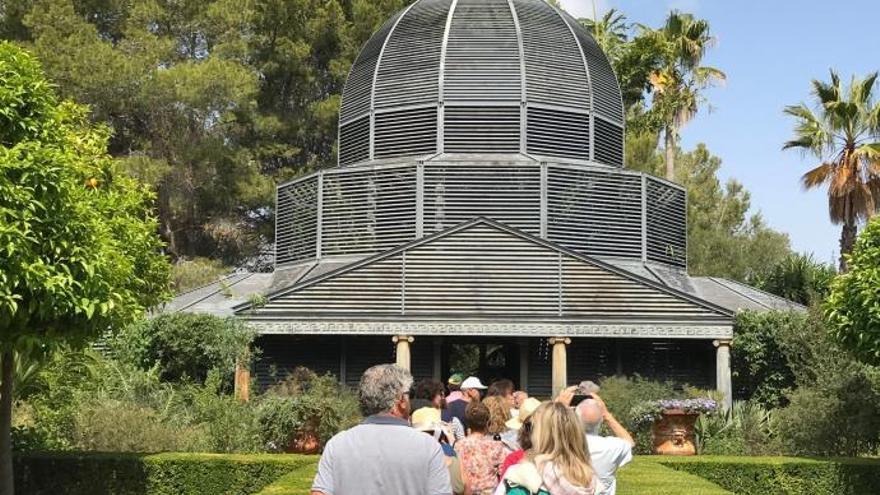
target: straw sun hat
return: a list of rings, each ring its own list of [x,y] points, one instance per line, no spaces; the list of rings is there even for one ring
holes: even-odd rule
[[[518,410],[519,411],[518,416],[507,421],[505,425],[509,428],[516,430],[520,429],[522,427],[523,423],[541,404],[539,400],[530,397],[525,400]]]

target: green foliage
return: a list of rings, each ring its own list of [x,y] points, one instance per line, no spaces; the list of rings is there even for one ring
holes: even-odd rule
[[[16,456],[16,483],[21,492],[38,495],[63,493],[73,495],[139,495],[220,494],[240,495],[257,492],[286,473],[316,463],[315,457],[287,455],[253,455],[249,456],[194,454],[127,455],[121,454],[28,454]]]
[[[854,495],[880,492],[880,462],[876,459],[841,459],[817,460],[777,457],[758,458],[736,457],[699,457],[690,458],[664,458],[661,462],[664,466],[697,475],[736,493],[758,493],[804,495],[835,495],[839,494]]]
[[[735,401],[732,408],[727,411],[720,411],[714,414],[703,414],[696,420],[695,433],[698,453],[705,455],[760,455],[777,454],[781,452],[777,434],[774,410],[769,410],[756,403],[744,401]]]
[[[172,285],[175,292],[180,293],[200,287],[215,282],[222,276],[230,271],[229,267],[224,266],[219,260],[198,257],[191,259],[179,259],[172,267]]]
[[[852,254],[848,259],[849,271],[837,277],[832,284],[831,291],[825,307],[825,315],[833,338],[845,349],[864,362],[875,365],[880,365],[880,217],[870,221],[859,237]]]
[[[221,370],[225,376],[231,376],[237,360],[247,358],[247,350],[255,335],[243,322],[234,318],[224,318],[208,315],[184,313],[163,314],[128,326],[112,338],[109,343],[111,349],[120,360],[145,369],[158,366],[161,379],[165,381],[179,381],[191,379],[202,383],[211,369]]]
[[[796,385],[794,372],[783,349],[784,344],[782,340],[788,335],[793,335],[807,325],[808,315],[802,313],[778,311],[760,312],[745,311],[737,314],[734,329],[734,336],[732,348],[732,369],[735,398],[752,400],[765,407],[772,408],[786,404],[786,396]]]
[[[230,264],[249,256],[272,237],[273,181],[287,179],[312,169],[335,163],[336,121],[342,86],[350,65],[362,43],[394,12],[409,3],[403,0],[308,0],[245,2],[226,0],[167,2],[97,2],[85,0],[29,0],[4,9],[0,29],[5,36],[27,41],[45,65],[50,78],[63,96],[90,105],[95,119],[112,127],[111,152],[119,160],[121,169],[156,188],[161,229],[170,253],[176,256],[212,256]]]
[[[662,382],[652,381],[638,376],[630,377],[620,377],[616,376],[606,378],[601,381],[601,395],[610,410],[621,423],[626,428],[632,433],[636,442],[635,450],[639,453],[648,453],[652,451],[652,445],[650,425],[639,422],[640,406],[647,401],[676,398],[686,398],[687,394],[671,382]]]
[[[35,60],[23,50],[4,42],[0,46],[0,180],[0,246],[4,246],[0,262],[0,346],[26,353],[40,351],[46,346],[65,341],[82,343],[108,328],[130,321],[167,296],[168,264],[159,252],[156,222],[149,211],[152,196],[131,179],[120,173],[115,163],[106,153],[109,132],[106,128],[88,126],[85,108],[57,101]]]
[[[270,389],[261,399],[258,407],[262,434],[263,443],[269,451],[281,451],[287,447],[295,435],[305,433],[315,434],[323,446],[335,434],[357,424],[361,419],[356,395],[349,389],[338,384],[332,375],[318,376],[313,372],[304,368],[298,368],[284,380]]]
[[[790,252],[788,236],[768,228],[759,214],[747,216],[751,205],[749,194],[740,183],[731,179],[724,186],[716,176],[721,165],[721,159],[712,155],[705,145],[699,144],[692,152],[679,152],[677,156],[676,181],[686,188],[688,196],[688,250],[689,272],[693,275],[717,276],[745,282],[761,277],[769,270],[780,263]]]
[[[880,376],[876,373],[870,374],[861,369],[844,374],[839,374],[821,382],[815,387],[800,387],[789,395],[789,405],[778,411],[778,431],[786,452],[797,455],[852,455],[875,454],[880,446]]]
[[[201,450],[192,447],[200,444],[201,432],[196,429],[175,423],[171,418],[163,417],[151,408],[127,401],[110,400],[98,402],[84,402],[76,412],[74,419],[74,443],[79,450],[101,452],[151,452]]]
[[[833,266],[815,261],[811,255],[791,253],[762,276],[752,278],[752,282],[757,288],[806,306],[821,303],[829,292],[831,282],[837,273]]]

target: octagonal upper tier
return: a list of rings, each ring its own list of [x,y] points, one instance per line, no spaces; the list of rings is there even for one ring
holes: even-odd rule
[[[402,156],[427,156],[443,153],[515,153],[571,159],[620,167],[623,161],[623,114],[620,88],[608,60],[591,35],[574,18],[541,0],[418,0],[389,19],[362,48],[345,84],[340,114],[339,164],[343,165]]]

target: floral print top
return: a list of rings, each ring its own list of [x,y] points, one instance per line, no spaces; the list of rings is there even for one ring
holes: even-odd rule
[[[471,435],[455,443],[455,449],[460,460],[466,479],[474,494],[492,493],[498,484],[498,467],[503,463],[506,456],[506,452],[503,444],[489,436]]]

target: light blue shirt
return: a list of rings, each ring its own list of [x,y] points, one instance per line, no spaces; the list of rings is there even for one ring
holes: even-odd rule
[[[311,489],[329,495],[388,495],[397,494],[452,495],[452,491],[449,473],[440,444],[430,436],[411,428],[406,421],[387,415],[375,415],[367,418],[359,425],[335,435],[326,445],[318,465],[318,471]]]

